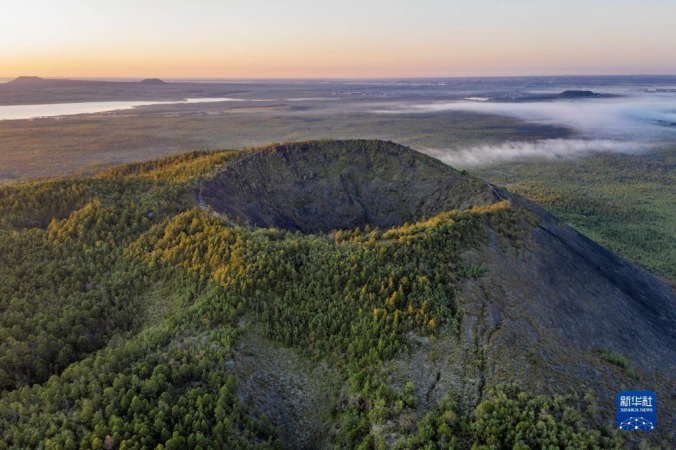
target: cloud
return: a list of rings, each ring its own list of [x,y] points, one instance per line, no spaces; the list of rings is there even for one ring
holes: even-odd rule
[[[498,145],[489,145],[460,149],[422,149],[422,151],[454,167],[463,168],[494,164],[513,160],[529,158],[553,159],[578,157],[600,152],[635,153],[646,149],[651,146],[642,143],[631,141],[618,141],[606,139],[595,139],[591,140],[579,139],[550,139],[530,142],[509,142]]]

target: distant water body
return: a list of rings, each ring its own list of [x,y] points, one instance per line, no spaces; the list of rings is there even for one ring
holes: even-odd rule
[[[177,104],[194,103],[248,101],[246,99],[228,98],[193,98],[180,101],[119,101],[97,102],[65,103],[30,105],[12,105],[0,106],[0,120],[16,120],[49,117],[54,117],[83,114],[88,114],[131,109],[142,106],[146,106],[160,104]]]

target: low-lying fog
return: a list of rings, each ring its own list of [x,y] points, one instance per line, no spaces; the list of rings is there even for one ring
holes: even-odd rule
[[[527,157],[554,158],[583,156],[595,152],[609,152],[630,153],[644,151],[671,142],[676,142],[676,93],[644,93],[612,98],[593,98],[578,100],[566,100],[523,102],[457,101],[398,104],[374,110],[374,113],[390,114],[405,113],[425,113],[447,111],[466,111],[492,113],[512,116],[533,122],[568,126],[575,132],[575,137],[570,139],[551,139],[532,142],[511,142],[493,146],[482,146],[459,149],[441,148],[429,148],[423,150],[451,165],[465,167],[489,164]]]

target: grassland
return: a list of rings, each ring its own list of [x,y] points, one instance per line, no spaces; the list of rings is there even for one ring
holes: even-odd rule
[[[325,138],[375,138],[394,141],[417,148],[432,147],[455,147],[466,145],[563,136],[569,132],[559,127],[527,124],[520,120],[499,116],[457,112],[431,114],[383,115],[362,113],[346,114],[335,111],[304,111],[300,105],[270,104],[243,108],[225,104],[202,104],[198,105],[159,105],[140,108],[132,111],[83,116],[13,121],[0,121],[0,183],[70,174],[91,174],[101,168],[128,162],[147,160],[195,149],[236,149],[276,142]]]
[[[242,85],[229,85],[205,83],[145,83],[117,81],[113,82],[76,80],[42,79],[35,77],[21,77],[13,82],[0,83],[0,105],[26,105],[58,103],[137,100],[179,100],[187,98],[210,97],[221,97],[241,93],[243,89]]]

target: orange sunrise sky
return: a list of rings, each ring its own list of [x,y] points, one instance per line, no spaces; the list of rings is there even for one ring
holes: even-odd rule
[[[0,77],[31,75],[50,77],[104,77],[231,78],[413,77],[593,74],[676,74],[676,0],[514,1],[355,1],[327,2],[303,0],[277,1],[128,1],[5,1],[0,9]]]

